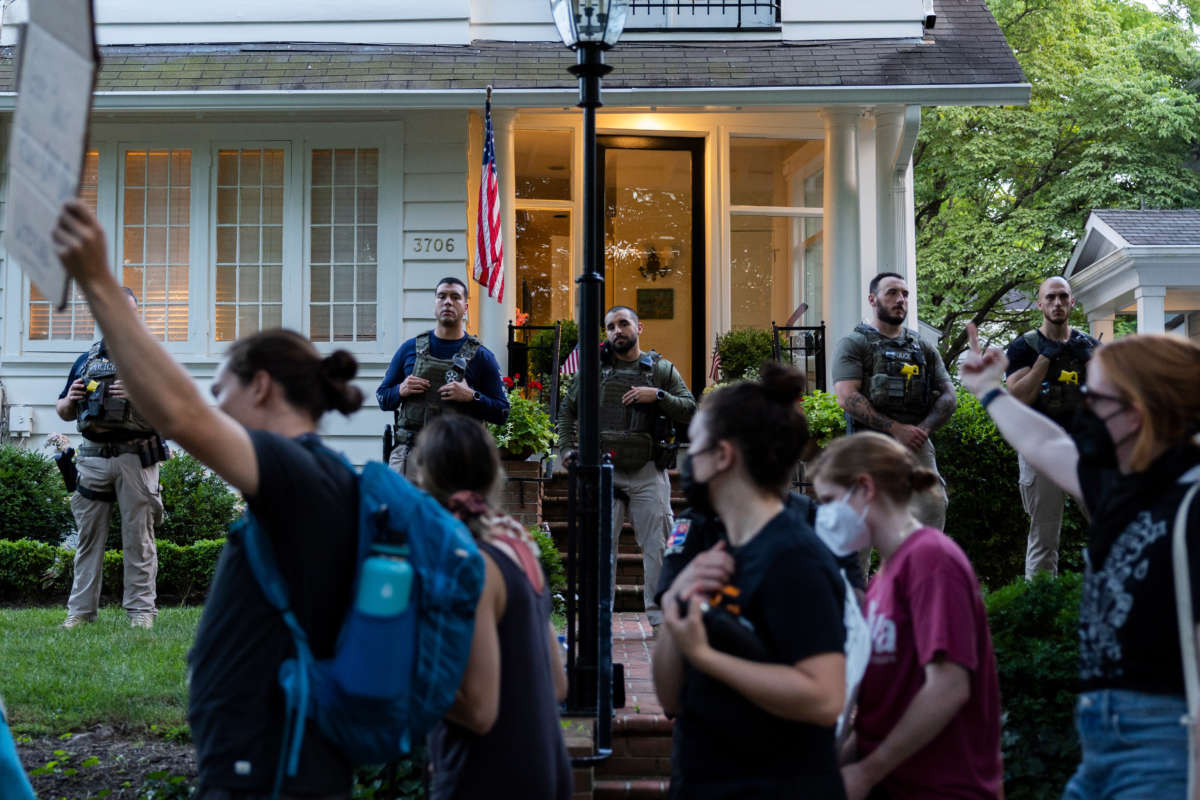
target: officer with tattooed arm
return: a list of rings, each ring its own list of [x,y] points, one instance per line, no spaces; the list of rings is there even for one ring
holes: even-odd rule
[[[903,277],[893,272],[882,272],[870,281],[868,301],[874,311],[874,320],[858,324],[851,333],[839,341],[834,356],[832,375],[838,402],[846,413],[847,431],[872,430],[890,435],[913,451],[922,466],[937,472],[935,452],[929,436],[951,419],[956,407],[956,396],[948,373],[936,348],[923,341],[917,332],[903,327],[908,311],[909,289]],[[942,531],[945,527],[947,498],[943,483],[912,497],[912,512],[923,523]]]
[[[1088,362],[1100,342],[1068,325],[1070,313],[1076,302],[1066,278],[1056,276],[1045,280],[1039,287],[1037,305],[1043,316],[1042,324],[1013,341],[1007,349],[1008,362],[1006,384],[1010,394],[1068,430],[1075,414],[1082,403],[1082,388],[1086,383]],[[1026,579],[1031,580],[1038,571],[1048,571],[1052,576],[1057,574],[1058,551],[1065,494],[1053,482],[1033,468],[1029,461],[1018,453],[1020,493],[1025,511],[1030,517],[1025,568]]]

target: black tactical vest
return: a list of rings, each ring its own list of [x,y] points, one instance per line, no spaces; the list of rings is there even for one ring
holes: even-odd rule
[[[84,398],[76,402],[78,430],[88,438],[94,437],[105,440],[131,439],[153,435],[154,431],[149,423],[126,398],[111,397],[108,389],[119,378],[116,366],[103,350],[101,340],[92,345],[78,377],[83,381],[86,394]]]
[[[670,373],[671,363],[652,351],[642,355],[634,368],[616,368],[610,365],[601,369],[599,423],[602,452],[611,453],[614,467],[627,471],[638,470],[655,457],[654,425],[658,412],[656,404],[635,403],[627,406],[622,403],[622,397],[632,388],[639,386],[653,386],[661,388],[665,381],[661,375]]]
[[[1071,334],[1058,356],[1051,360],[1033,407],[1054,420],[1060,422],[1069,421],[1082,403],[1082,395],[1080,388],[1086,383],[1086,367],[1098,342],[1080,332],[1072,330]],[[1026,332],[1023,337],[1036,356],[1040,347],[1039,330]]]
[[[860,324],[853,330],[862,336],[871,348],[872,356],[868,374],[864,376],[862,392],[877,411],[907,424],[913,424],[928,414],[932,404],[933,376],[929,374],[924,351],[920,338],[915,332],[906,329],[899,340],[888,339],[870,325]]]
[[[430,340],[431,334],[427,332],[417,336],[415,341],[416,357],[411,376],[427,379],[431,385],[425,392],[403,398],[396,412],[396,423],[409,431],[419,431],[429,419],[443,412],[445,405],[437,389],[445,384],[463,380],[470,362],[482,345],[477,337],[469,335],[457,353],[450,359],[435,358],[431,353]]]

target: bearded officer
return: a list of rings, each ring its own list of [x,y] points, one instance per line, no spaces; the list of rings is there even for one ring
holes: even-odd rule
[[[602,359],[600,391],[600,423],[601,451],[611,453],[614,467],[614,491],[613,528],[614,544],[628,513],[642,554],[644,574],[643,589],[647,618],[654,627],[662,623],[662,613],[655,599],[666,538],[673,525],[668,474],[674,451],[666,446],[666,424],[687,425],[695,411],[696,402],[675,366],[654,351],[643,352],[638,344],[643,327],[634,309],[616,305],[605,314],[606,351]],[[558,430],[562,454],[574,449],[577,442],[577,407],[578,381],[571,385],[559,411]]]
[[[85,442],[77,449],[78,484],[70,500],[79,535],[74,561],[74,576],[64,628],[71,629],[96,620],[101,589],[104,549],[109,529],[112,502],[119,504],[124,563],[122,604],[132,627],[152,629],[156,615],[157,554],[153,530],[162,516],[158,463],[169,455],[162,439],[126,398],[116,365],[110,360],[102,338],[75,361],[56,406],[56,412],[64,421],[74,421]],[[129,288],[123,289],[136,310],[137,298]]]
[[[405,341],[394,356],[377,391],[378,404],[383,411],[394,411],[393,446],[388,458],[389,467],[401,474],[407,474],[408,456],[419,432],[433,416],[448,411],[462,413],[488,423],[501,424],[508,418],[509,406],[495,356],[474,336],[466,334],[465,325],[468,303],[466,283],[456,277],[445,277],[435,287],[435,328]]]
[[[1009,360],[1006,383],[1013,396],[1069,429],[1075,412],[1082,403],[1081,387],[1085,384],[1087,364],[1100,342],[1068,325],[1070,312],[1076,303],[1066,278],[1056,276],[1045,280],[1039,287],[1037,305],[1044,318],[1039,328],[1025,333],[1012,342],[1006,351]],[[1064,492],[1033,468],[1022,456],[1018,455],[1020,493],[1025,511],[1030,517],[1025,568],[1026,579],[1030,581],[1039,570],[1057,575],[1058,553],[1064,502]]]
[[[956,407],[956,396],[949,376],[936,348],[924,342],[916,332],[902,327],[908,312],[909,290],[903,277],[893,272],[884,272],[871,279],[868,300],[874,312],[874,320],[857,325],[853,332],[839,341],[834,356],[832,376],[839,406],[846,412],[847,431],[872,430],[891,435],[911,450],[923,466],[937,472],[935,452],[929,436],[950,419]],[[945,528],[947,497],[943,485],[914,496],[911,508],[918,521],[940,530]]]

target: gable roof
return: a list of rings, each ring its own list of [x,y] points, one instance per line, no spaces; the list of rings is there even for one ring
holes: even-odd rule
[[[939,0],[937,28],[925,39],[776,42],[722,41],[623,42],[606,56],[615,69],[604,81],[605,90],[729,90],[846,89],[876,87],[916,87],[916,94],[896,102],[920,102],[926,98],[920,89],[953,88],[962,95],[948,95],[950,102],[1028,102],[1028,84],[1013,54],[983,0]],[[558,43],[477,41],[467,45],[413,45],[369,46],[290,44],[109,46],[101,48],[103,60],[97,87],[98,93],[219,92],[442,91],[479,90],[490,84],[498,90],[548,90],[561,105],[563,93],[576,91],[577,82],[567,71],[575,56]],[[0,92],[15,92],[14,47],[0,52]],[[980,94],[980,87],[1005,87],[993,97]],[[797,102],[776,95],[775,102]],[[764,103],[746,94],[744,101]],[[927,95],[942,102],[942,95]]]
[[[1173,245],[1200,246],[1200,209],[1150,210],[1097,209],[1092,212],[1129,244],[1135,246]]]

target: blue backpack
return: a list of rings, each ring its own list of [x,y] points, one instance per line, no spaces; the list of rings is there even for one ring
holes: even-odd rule
[[[284,776],[296,775],[306,724],[309,720],[355,764],[381,764],[408,753],[413,742],[420,742],[451,707],[467,664],[472,640],[475,610],[484,582],[484,564],[475,541],[466,527],[431,497],[379,462],[370,462],[357,477],[359,502],[355,598],[363,573],[363,564],[378,539],[405,539],[414,582],[407,617],[377,617],[352,604],[338,637],[334,658],[318,661],[313,658],[306,634],[290,608],[288,589],[276,564],[271,542],[249,511],[230,533],[243,539],[250,568],[270,605],[279,611],[293,639],[295,656],[281,664],[278,679],[286,701],[285,727],[272,797],[278,795]],[[355,690],[382,683],[398,687],[389,697],[367,696]]]

